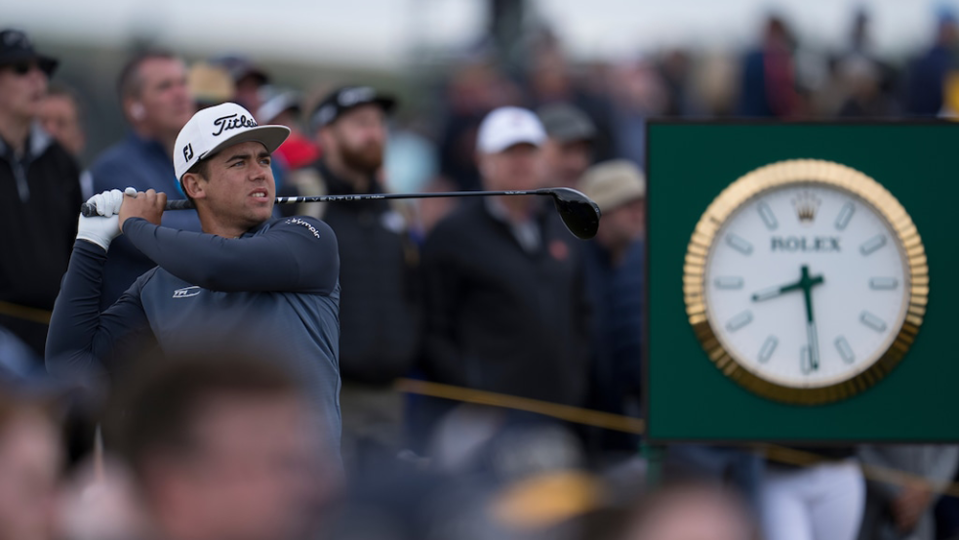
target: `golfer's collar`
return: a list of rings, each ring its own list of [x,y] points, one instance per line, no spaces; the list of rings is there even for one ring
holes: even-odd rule
[[[271,218],[249,229],[237,238],[249,238],[254,236],[266,228],[266,226],[272,222],[276,219]]]

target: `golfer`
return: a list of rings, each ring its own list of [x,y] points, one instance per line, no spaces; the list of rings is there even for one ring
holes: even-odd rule
[[[167,197],[162,193],[112,190],[94,196],[87,202],[96,206],[98,217],[80,217],[77,239],[52,316],[45,359],[50,372],[71,375],[121,371],[140,348],[156,344],[165,354],[183,354],[199,344],[227,343],[277,351],[277,357],[293,358],[292,372],[306,385],[325,425],[320,426],[335,455],[339,456],[340,416],[338,398],[340,383],[338,360],[339,259],[335,235],[324,222],[308,217],[272,219],[276,187],[271,169],[271,154],[291,132],[283,126],[258,126],[249,111],[231,102],[197,112],[179,132],[174,151],[174,169],[183,192],[195,203],[203,233],[170,229],[159,225]],[[109,308],[100,313],[98,300],[110,242],[121,233],[159,266],[146,272]]]

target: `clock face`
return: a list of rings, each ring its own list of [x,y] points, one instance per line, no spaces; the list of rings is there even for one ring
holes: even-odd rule
[[[819,404],[843,399],[869,388],[896,366],[912,345],[925,313],[929,287],[928,268],[922,240],[907,212],[892,195],[872,178],[841,164],[818,160],[787,160],[756,169],[734,182],[713,201],[701,218],[690,240],[684,264],[683,291],[690,324],[712,363],[728,377],[764,397],[790,403]]]
[[[811,182],[800,182],[760,192],[733,212],[719,229],[706,260],[704,278],[706,313],[718,340],[742,367],[765,380],[787,387],[812,388],[828,386],[850,379],[872,366],[891,345],[903,323],[909,303],[910,277],[906,254],[894,230],[876,208],[854,194],[834,186]]]

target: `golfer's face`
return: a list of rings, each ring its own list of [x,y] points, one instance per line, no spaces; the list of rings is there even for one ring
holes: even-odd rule
[[[250,227],[254,226],[265,221],[271,217],[275,196],[275,183],[271,167],[271,156],[262,143],[255,142],[245,142],[225,149],[212,158],[209,165],[208,200],[211,210],[221,218]]]

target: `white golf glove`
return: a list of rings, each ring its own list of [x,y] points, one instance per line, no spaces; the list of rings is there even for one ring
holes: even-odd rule
[[[98,245],[107,251],[112,240],[120,234],[118,215],[123,201],[124,193],[117,189],[113,189],[93,196],[86,202],[95,207],[98,216],[92,217],[86,217],[81,214],[79,218],[77,239],[87,241]],[[135,196],[137,191],[131,187],[127,187],[126,193]]]

